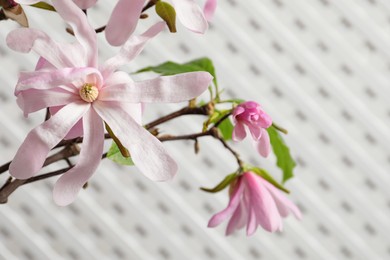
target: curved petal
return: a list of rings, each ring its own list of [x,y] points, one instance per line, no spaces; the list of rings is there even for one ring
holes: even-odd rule
[[[126,113],[132,117],[135,121],[137,123],[140,125],[142,125],[142,115],[143,111],[142,104],[140,103],[119,103],[119,104]]]
[[[261,134],[260,140],[256,143],[257,149],[258,151],[261,156],[266,157],[269,155],[271,149],[270,146],[270,138],[268,133],[266,129],[261,129],[262,133]]]
[[[91,7],[96,4],[97,0],[73,0],[78,7],[84,10],[85,10]]]
[[[269,192],[264,186],[262,182],[260,181],[258,176],[251,173],[246,173],[242,175],[250,195],[250,204],[253,208],[256,215],[257,222],[266,230],[270,232],[275,232],[279,227],[281,222],[281,218],[277,209],[275,202]]]
[[[208,24],[206,19],[201,9],[194,0],[172,0],[178,18],[185,27],[194,32],[199,33],[205,33],[208,28]]]
[[[23,111],[25,116],[27,117],[29,113],[35,112],[42,109],[49,107],[56,106],[65,105],[73,102],[79,100],[79,97],[67,91],[57,88],[56,89],[44,90],[31,89],[24,91],[20,92],[17,97],[17,103]]]
[[[232,140],[235,141],[241,141],[246,137],[246,133],[245,129],[244,124],[238,122],[234,127],[232,135]]]
[[[26,53],[32,50],[42,57],[50,63],[57,68],[70,67],[81,66],[86,64],[80,64],[78,56],[81,50],[77,50],[78,45],[70,44],[61,44],[57,43],[50,38],[47,34],[41,31],[36,29],[26,28],[20,28],[12,31],[7,35],[6,42],[9,47],[14,50],[20,52]]]
[[[102,120],[93,109],[91,109],[83,116],[84,134],[83,143],[81,149],[79,160],[75,167],[74,167],[60,177],[54,186],[53,195],[54,201],[61,206],[65,206],[73,202],[80,190],[93,174],[96,170],[101,160],[104,144],[104,129]]]
[[[114,46],[119,46],[126,42],[126,41],[134,31],[138,22],[140,16],[145,2],[145,0],[119,0],[114,9],[110,17],[106,27],[105,32],[106,38],[109,43]]]
[[[218,213],[212,216],[208,223],[208,227],[213,227],[217,226],[222,223],[225,219],[229,218],[235,211],[238,207],[240,203],[242,194],[243,192],[243,187],[241,178],[240,177],[237,181],[235,189],[230,198],[228,205],[225,209]]]
[[[78,103],[74,102],[66,106],[48,120],[32,130],[19,148],[10,166],[9,171],[12,176],[18,179],[26,179],[36,174],[42,167],[48,154],[53,147],[60,142],[70,129],[84,114],[90,106],[83,102]]]
[[[15,91],[15,95],[18,95],[20,91],[23,91],[29,89],[50,89],[58,87],[60,85],[64,85],[80,79],[84,79],[89,75],[94,74],[99,82],[98,84],[103,81],[102,77],[100,73],[97,69],[93,68],[86,67],[84,68],[66,68],[55,70],[45,70],[30,72],[21,72],[19,78]]]
[[[247,218],[247,214],[244,203],[240,203],[236,210],[234,212],[227,226],[226,232],[226,236],[227,236],[233,233],[236,229],[240,229],[241,228],[245,225]]]
[[[207,89],[213,78],[208,72],[191,72],[170,76],[160,77],[150,80],[141,81],[130,84],[124,84],[111,87],[107,87],[102,90],[99,95],[99,99],[103,101],[114,101],[138,103],[142,102],[146,103],[157,102],[171,102],[169,103],[186,101],[198,96]]]
[[[72,127],[64,138],[64,140],[68,140],[83,136],[83,128],[82,119],[79,119],[76,124]],[[51,115],[54,115],[64,107],[62,106],[58,106],[54,107],[49,107]]]
[[[271,184],[265,180],[260,180],[270,193],[271,195],[274,199],[279,212],[282,217],[287,217],[290,212],[292,212],[295,217],[299,220],[303,219],[302,218],[302,214],[298,207],[286,197],[276,188]]]
[[[253,139],[253,140],[257,141],[261,138],[262,132],[262,128],[259,127],[250,123],[246,124]]]
[[[165,22],[159,22],[152,26],[145,32],[142,35],[130,37],[128,41],[124,44],[117,55],[107,60],[103,65],[101,69],[103,76],[106,78],[119,67],[132,61],[143,49],[146,43],[151,39],[161,32],[165,28],[166,24]]]
[[[113,73],[107,78],[105,78],[104,84],[102,88],[111,87],[116,85],[125,84],[131,84],[134,82],[130,76],[129,75],[129,74],[123,71],[117,71]]]
[[[215,12],[217,5],[217,0],[207,0],[203,10],[205,17],[208,20],[206,21],[211,21],[215,13]]]
[[[247,236],[251,236],[252,235],[256,232],[258,225],[258,221],[256,215],[255,208],[254,210],[254,205],[249,205],[249,210],[247,223],[247,227],[246,232],[247,230]]]
[[[108,102],[95,101],[93,105],[97,112],[102,118],[111,128],[115,134],[126,148],[130,151],[131,157],[134,163],[137,167],[145,176],[154,181],[165,181],[173,178],[177,171],[177,165],[167,152],[160,141],[144,128],[136,123],[134,119],[120,107],[112,103]]]
[[[85,52],[87,55],[87,66],[93,67],[97,68],[98,62],[97,39],[96,33],[89,23],[86,16],[82,10],[75,5],[72,1],[56,0],[52,0],[53,6],[56,10],[59,15],[72,27],[74,34],[80,43],[84,48]]]

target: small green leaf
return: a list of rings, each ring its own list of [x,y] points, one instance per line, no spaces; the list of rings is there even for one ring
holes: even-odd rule
[[[123,156],[119,148],[115,142],[112,142],[112,144],[107,154],[107,158],[121,165],[125,165],[130,166],[135,165],[130,157],[127,157],[127,158]]]
[[[218,128],[220,131],[224,140],[227,141],[232,139],[232,135],[234,127],[229,118],[227,118],[221,122],[218,126]]]
[[[289,148],[286,145],[283,139],[277,130],[272,126],[267,129],[267,130],[270,137],[270,140],[273,151],[277,159],[277,165],[283,172],[283,183],[284,183],[289,179],[293,177],[293,170],[296,165],[296,164],[292,157],[291,156]]]
[[[254,167],[253,168],[249,168],[248,170],[253,172],[263,178],[277,188],[287,193],[290,193],[289,190],[286,189],[280,184],[275,180],[273,178],[266,170],[260,168]]]
[[[52,11],[56,12],[55,8],[49,4],[48,4],[44,2],[39,2],[35,4],[30,5],[33,7],[46,10],[51,11]]]
[[[166,22],[171,33],[175,33],[177,31],[176,28],[176,13],[174,8],[169,3],[162,1],[158,1],[155,6],[156,13]]]
[[[199,188],[202,190],[207,192],[214,193],[218,192],[224,189],[235,180],[238,176],[236,173],[232,173],[224,178],[216,187],[210,189],[208,188]]]

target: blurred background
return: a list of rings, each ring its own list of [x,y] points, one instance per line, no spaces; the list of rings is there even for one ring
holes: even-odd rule
[[[224,208],[228,201],[227,190],[213,195],[200,191],[199,187],[211,187],[236,169],[234,158],[213,139],[200,139],[201,154],[195,155],[192,142],[166,143],[166,147],[179,164],[180,169],[176,178],[168,183],[155,183],[148,180],[133,167],[121,167],[109,161],[104,161],[76,202],[64,209],[55,205],[50,195],[55,178],[20,188],[11,196],[8,203],[0,206],[0,259],[235,259],[390,259],[390,152],[388,147],[390,143],[390,2],[386,0],[246,0],[220,0],[216,16],[206,36],[194,35],[178,23],[179,34],[164,33],[153,40],[136,60],[124,69],[130,72],[148,65],[156,65],[168,60],[183,62],[206,56],[212,58],[215,64],[220,85],[226,89],[224,93],[226,98],[240,98],[259,101],[276,122],[289,130],[285,140],[298,164],[295,170],[296,178],[286,184],[293,201],[298,204],[304,214],[302,222],[290,217],[284,221],[284,232],[271,234],[259,229],[253,237],[246,237],[244,229],[229,237],[224,236],[226,222],[214,230],[207,228],[207,223],[212,214]],[[19,70],[33,70],[37,57],[33,54],[18,54],[6,48],[5,39],[7,33],[18,25],[8,21],[0,23],[0,164],[10,161],[29,130],[43,121],[44,113],[37,113],[25,119],[15,102],[13,91]],[[50,35],[59,41],[72,40],[64,31],[64,25],[57,15],[25,7],[31,27],[50,31]],[[280,181],[281,175],[275,165],[275,158],[262,159],[248,142],[236,146],[245,161],[265,168]],[[187,118],[176,120],[159,128],[163,133],[178,134],[198,132],[201,128],[202,118]],[[101,1],[88,12],[94,27],[104,25],[116,1]],[[179,108],[186,104],[147,106],[145,122]],[[101,60],[116,54],[117,49],[108,46],[100,34]],[[157,18],[152,14],[148,21],[141,21],[136,33],[140,33]],[[65,165],[61,164],[48,168],[53,170]],[[3,183],[7,174],[0,177]]]

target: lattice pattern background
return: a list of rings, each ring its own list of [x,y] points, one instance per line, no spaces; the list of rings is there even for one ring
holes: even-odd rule
[[[119,167],[108,161],[103,163],[85,190],[74,204],[65,208],[56,207],[51,198],[52,180],[23,187],[12,195],[8,204],[0,206],[0,259],[259,259],[390,259],[390,174],[390,153],[388,147],[390,140],[390,75],[390,2],[386,0],[248,0],[221,0],[214,23],[206,36],[197,36],[179,26],[180,33],[173,36],[166,33],[153,40],[144,53],[126,70],[133,71],[146,65],[162,63],[167,59],[182,62],[207,55],[215,61],[220,82],[226,89],[226,96],[258,100],[278,123],[289,129],[290,133],[286,138],[299,165],[296,169],[297,178],[287,185],[293,192],[290,198],[298,203],[305,215],[301,223],[292,218],[286,219],[284,233],[270,234],[260,230],[248,239],[242,231],[231,237],[224,238],[224,226],[209,230],[206,226],[210,215],[226,206],[227,194],[210,195],[199,191],[198,186],[212,186],[236,167],[232,158],[213,140],[201,140],[201,155],[194,156],[191,142],[165,144],[180,164],[180,171],[176,179],[169,183],[153,183],[138,173],[136,169]],[[5,36],[15,26],[12,22],[1,22],[0,27],[0,148],[0,163],[10,160],[28,131],[42,120],[43,114],[37,114],[25,121],[12,95],[17,73],[21,70],[31,70],[36,60],[35,55],[21,55],[6,49]],[[54,13],[50,18],[36,15],[30,18],[31,27],[49,29],[57,39],[63,41],[62,23]],[[244,150],[243,157],[254,164],[260,164],[280,178],[273,159],[265,160],[258,157],[248,143],[237,145]],[[181,133],[199,130],[199,124],[188,119],[170,124],[161,131]],[[102,8],[103,3],[112,7],[114,3],[102,2],[89,12],[96,27],[102,25],[110,11]],[[147,107],[145,123],[156,116],[168,113],[181,105],[160,105]],[[101,35],[102,57],[108,57],[116,53],[104,43]],[[147,22],[142,22],[138,32],[146,28]],[[31,14],[34,10],[25,8]]]

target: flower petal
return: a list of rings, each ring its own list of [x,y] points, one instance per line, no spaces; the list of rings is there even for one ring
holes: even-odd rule
[[[239,205],[234,212],[227,226],[226,232],[226,236],[230,235],[231,234],[237,229],[242,228],[245,224],[247,219],[247,215],[244,202],[239,204]]]
[[[97,38],[95,30],[90,25],[84,12],[79,8],[72,1],[56,0],[52,0],[53,7],[55,8],[57,12],[72,28],[75,36],[80,43],[84,48],[85,52],[87,55],[87,66],[93,67],[97,67],[98,63]]]
[[[78,45],[72,44],[61,44],[57,43],[50,38],[47,34],[41,31],[36,29],[26,28],[20,28],[12,31],[7,35],[6,42],[9,47],[14,50],[20,52],[26,53],[32,50],[42,57],[50,63],[57,68],[85,66],[85,64],[80,64],[80,59],[78,58],[80,51]]]
[[[211,21],[214,15],[217,5],[217,0],[207,0],[203,10],[205,17],[208,20],[206,21]]]
[[[285,196],[276,188],[271,184],[265,180],[260,180],[270,193],[271,195],[274,199],[279,212],[282,217],[287,217],[290,212],[292,212],[297,219],[300,220],[302,219],[302,214],[298,207]]]
[[[91,7],[96,4],[97,0],[73,0],[78,7],[84,10],[85,10]]]
[[[252,235],[256,232],[258,224],[258,219],[257,221],[256,213],[254,207],[254,205],[249,205],[248,221],[247,224],[247,236],[251,236]]]
[[[249,123],[250,124],[246,124],[253,139],[253,140],[258,141],[261,137],[262,132],[260,127],[257,126]]]
[[[104,132],[103,121],[93,109],[91,109],[83,116],[84,134],[83,143],[81,149],[79,160],[75,167],[74,167],[60,177],[54,186],[53,195],[54,201],[61,206],[65,206],[73,202],[80,190],[93,174],[100,163],[104,146]]]
[[[110,17],[106,27],[105,32],[106,38],[109,43],[114,46],[119,46],[123,44],[130,36],[134,32],[143,8],[145,0],[119,0],[114,9]]]
[[[103,102],[99,101],[94,101],[93,105],[97,112],[108,125],[110,126],[114,133],[128,150],[134,163],[137,167],[145,176],[154,181],[165,181],[173,178],[177,171],[177,165],[167,152],[160,141],[143,127],[136,123],[134,119],[120,107],[110,102]]]
[[[194,0],[172,0],[178,18],[185,27],[190,30],[197,33],[205,33],[208,28],[208,24],[206,19],[201,8],[197,4]]]
[[[208,223],[208,227],[213,227],[217,226],[222,223],[225,219],[229,218],[235,211],[238,207],[241,200],[241,198],[243,191],[243,187],[241,178],[239,179],[238,179],[233,193],[232,194],[227,207],[223,210],[216,214],[212,216]]]
[[[166,26],[166,22],[159,22],[154,25],[141,35],[135,36],[130,37],[128,41],[124,44],[117,55],[107,60],[103,65],[101,70],[104,77],[106,78],[119,67],[132,61],[143,49],[146,43],[151,39],[161,32]]]
[[[238,122],[234,127],[232,135],[232,140],[237,141],[241,141],[246,137],[246,133],[245,128],[243,124]]]
[[[74,94],[59,88],[54,89],[44,90],[31,89],[20,92],[17,97],[17,103],[23,111],[25,116],[27,117],[29,113],[35,112],[42,109],[49,107],[64,105],[71,103],[77,100],[79,100],[78,96],[74,95]]]
[[[154,79],[136,82],[129,84],[115,85],[117,86],[103,88],[98,98],[103,101],[116,101],[137,103],[144,102],[142,103],[161,102],[180,102],[188,100],[198,96],[207,89],[213,77],[207,72],[192,72],[188,73],[185,73],[172,76],[159,77]]]
[[[269,154],[271,149],[270,146],[270,138],[268,133],[266,129],[261,129],[262,133],[261,134],[260,140],[256,143],[257,149],[260,155],[264,157],[267,157]]]
[[[94,68],[87,67],[83,68],[66,68],[55,70],[45,70],[30,72],[21,72],[15,91],[15,95],[18,95],[20,91],[31,89],[50,89],[58,87],[60,85],[64,85],[72,82],[76,80],[82,79],[89,75],[94,74],[99,82],[98,84],[103,81],[102,77],[99,71]]]
[[[42,167],[48,154],[53,147],[60,142],[74,124],[82,117],[89,107],[85,102],[75,102],[66,106],[55,115],[51,117],[51,118],[32,130],[19,148],[10,166],[9,171],[12,176],[18,179],[26,179],[35,175]]]

